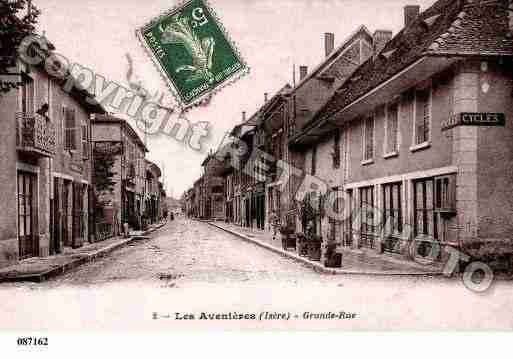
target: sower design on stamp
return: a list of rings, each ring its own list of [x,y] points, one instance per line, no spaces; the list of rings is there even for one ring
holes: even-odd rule
[[[241,76],[248,71],[248,67],[242,59],[235,46],[228,36],[218,18],[204,0],[192,0],[145,25],[138,32],[138,36],[150,56],[170,86],[178,102],[184,107],[199,103],[227,84]]]

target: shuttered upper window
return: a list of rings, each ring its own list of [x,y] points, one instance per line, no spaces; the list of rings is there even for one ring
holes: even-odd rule
[[[386,145],[386,155],[398,151],[398,104],[394,103],[387,106],[386,128],[387,132]]]
[[[430,101],[431,94],[431,90],[428,86],[427,88],[423,89],[416,90],[415,97],[415,144],[421,144],[429,141],[430,139],[431,106]]]
[[[63,113],[64,145],[65,150],[77,150],[77,134],[78,128],[76,122],[75,109],[63,107]]]
[[[364,122],[364,129],[363,133],[364,141],[364,160],[369,160],[373,159],[374,155],[374,117],[372,116],[367,118]]]

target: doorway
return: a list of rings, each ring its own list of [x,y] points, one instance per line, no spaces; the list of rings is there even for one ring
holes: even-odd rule
[[[19,258],[24,259],[37,256],[39,255],[39,246],[37,232],[38,223],[37,222],[36,197],[36,184],[37,176],[29,172],[19,171],[18,174],[18,225],[19,247]]]

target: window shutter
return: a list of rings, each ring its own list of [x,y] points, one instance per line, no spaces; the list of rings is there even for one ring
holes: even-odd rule
[[[83,121],[85,122],[82,122],[82,129],[81,127],[82,133],[82,154],[83,158],[88,158],[89,156],[88,139],[87,122]]]
[[[79,127],[77,123],[75,113],[75,109],[70,109],[70,114],[71,118],[70,123],[72,124],[71,135],[71,145],[73,150],[77,150],[78,148],[78,137],[79,139],[78,133]]]
[[[398,150],[397,146],[398,128],[398,104],[394,103],[388,107],[387,118],[387,154]]]
[[[77,141],[78,136],[77,133],[79,128],[76,123],[75,110],[69,108],[63,107],[64,119],[64,146],[66,150],[77,150]]]
[[[419,144],[428,141],[430,136],[429,130],[430,130],[430,88],[425,88],[427,89],[417,90],[416,95],[416,134],[417,144]]]

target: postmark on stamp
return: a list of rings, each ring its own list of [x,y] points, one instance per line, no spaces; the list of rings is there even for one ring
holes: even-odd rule
[[[219,19],[205,0],[190,0],[170,11],[149,22],[137,31],[137,35],[174,94],[178,102],[185,108],[198,103],[231,82],[239,78],[249,70],[234,44],[230,39]]]

